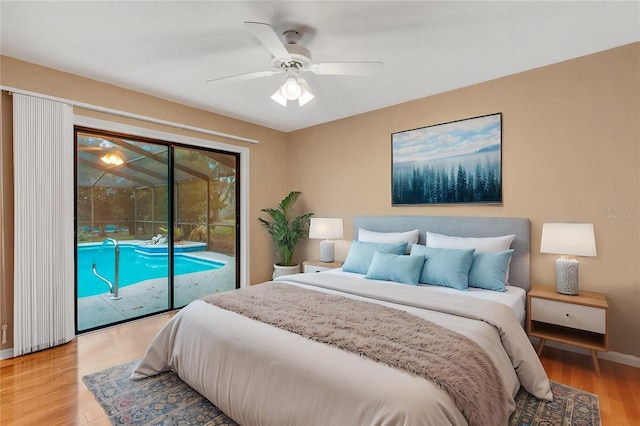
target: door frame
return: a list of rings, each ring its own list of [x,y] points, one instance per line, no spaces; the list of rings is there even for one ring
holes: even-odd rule
[[[207,139],[198,138],[121,123],[89,117],[74,114],[74,125],[78,126],[89,127],[96,129],[127,134],[181,144],[186,146],[208,148],[226,151],[239,154],[239,164],[240,168],[239,181],[240,202],[239,227],[239,258],[235,260],[239,265],[238,273],[241,288],[248,286],[250,282],[249,233],[249,158],[250,152],[248,148]]]

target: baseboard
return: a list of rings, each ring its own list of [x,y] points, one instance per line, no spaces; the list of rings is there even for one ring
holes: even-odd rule
[[[608,352],[597,352],[598,358],[634,367],[640,368],[640,357],[610,351]],[[591,356],[591,352],[589,350],[574,346],[551,341],[548,340],[545,345],[551,347],[585,355]],[[530,337],[531,342],[536,346],[540,343],[540,338]]]
[[[14,352],[13,348],[10,348],[0,351],[0,360],[8,359],[13,357],[14,356]]]

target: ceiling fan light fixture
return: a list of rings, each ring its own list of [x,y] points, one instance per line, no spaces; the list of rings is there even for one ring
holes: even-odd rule
[[[272,101],[273,100],[284,107],[288,106],[287,105],[287,98],[283,96],[282,91],[282,87],[279,87],[277,91],[271,96]]]
[[[118,166],[124,163],[124,161],[122,158],[121,154],[117,151],[111,151],[101,157],[101,160],[105,163],[109,165]]]
[[[299,106],[301,107],[306,104],[310,101],[315,97],[311,92],[307,83],[304,79],[299,79],[298,83],[299,83],[301,89],[301,93],[298,99]]]
[[[281,87],[282,94],[286,99],[291,100],[295,100],[299,98],[302,92],[302,90],[297,78],[294,76],[287,76],[285,83]]]
[[[315,97],[310,91],[309,86],[305,80],[294,75],[288,74],[285,83],[281,86],[278,89],[270,98],[286,108],[288,100],[298,100],[299,106],[305,105]]]

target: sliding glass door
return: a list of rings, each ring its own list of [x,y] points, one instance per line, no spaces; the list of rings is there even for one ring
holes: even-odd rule
[[[176,147],[174,151],[174,249],[174,307],[182,307],[197,298],[217,292],[236,289],[237,274],[236,261],[237,244],[236,227],[239,222],[236,193],[236,183],[237,160],[234,154],[205,151],[199,149]]]
[[[89,129],[76,128],[76,206],[76,263],[77,331],[81,332],[180,307],[204,295],[233,289],[238,286],[236,228],[238,223],[236,193],[237,155],[179,146],[163,142],[101,132]]]

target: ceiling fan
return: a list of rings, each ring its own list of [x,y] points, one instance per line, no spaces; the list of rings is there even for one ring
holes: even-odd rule
[[[206,82],[231,81],[240,81],[283,73],[286,75],[284,84],[271,96],[273,100],[286,107],[288,100],[298,100],[299,106],[302,106],[314,98],[306,81],[298,75],[310,71],[315,74],[322,75],[373,75],[381,72],[384,66],[382,62],[354,62],[316,63],[312,62],[311,51],[297,44],[302,36],[298,31],[294,30],[283,31],[284,43],[269,24],[257,22],[244,22],[245,26],[269,51],[272,55],[272,69],[236,75],[209,80]]]

